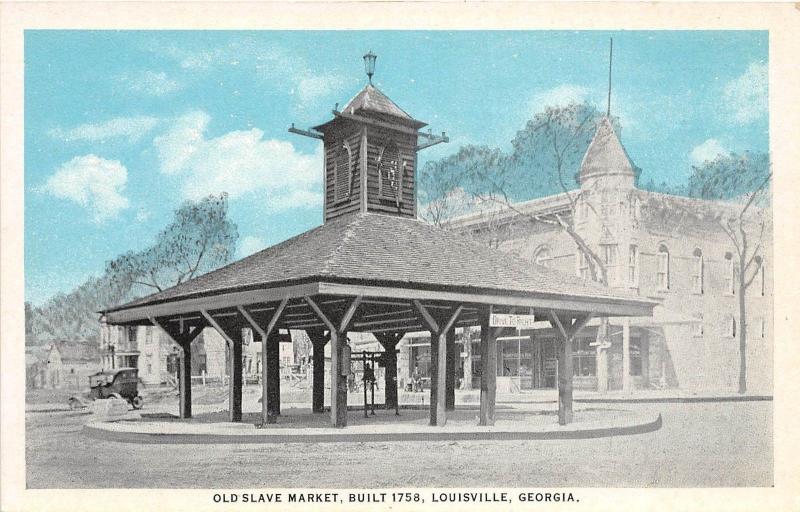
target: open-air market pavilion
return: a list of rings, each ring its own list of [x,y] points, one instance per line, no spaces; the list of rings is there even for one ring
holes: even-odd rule
[[[182,361],[180,375],[180,417],[191,418],[191,343],[204,328],[215,328],[226,341],[230,351],[230,421],[242,421],[242,329],[249,328],[262,340],[262,424],[276,423],[280,413],[280,385],[278,351],[280,330],[305,330],[313,344],[312,411],[323,413],[325,376],[324,347],[330,342],[330,411],[332,425],[343,428],[347,422],[347,378],[349,371],[348,332],[371,332],[384,348],[387,386],[386,407],[397,405],[397,369],[396,346],[406,333],[426,330],[431,333],[430,425],[444,425],[455,403],[456,359],[455,327],[480,326],[482,374],[480,396],[480,425],[494,424],[497,338],[509,334],[508,322],[518,318],[549,321],[558,334],[558,415],[561,425],[572,420],[572,339],[594,317],[651,316],[656,302],[630,296],[591,282],[514,257],[452,232],[422,222],[416,219],[416,167],[418,150],[447,139],[418,131],[426,124],[412,118],[370,83],[328,122],[311,130],[290,129],[297,133],[324,141],[325,204],[323,225],[224,267],[174,287],[103,312],[103,321],[113,325],[151,325],[161,327],[180,348]],[[374,55],[364,56],[370,78],[374,69]]]

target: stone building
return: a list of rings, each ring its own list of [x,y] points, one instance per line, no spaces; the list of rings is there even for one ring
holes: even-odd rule
[[[478,213],[453,220],[450,227],[536,263],[591,279],[588,261],[572,237],[557,225],[532,219],[558,214],[573,220],[575,231],[606,264],[608,286],[637,296],[661,300],[652,318],[612,319],[609,329],[610,346],[596,344],[599,322],[596,318],[573,344],[573,367],[575,388],[598,390],[657,388],[679,388],[689,391],[736,390],[739,370],[738,278],[736,253],[732,242],[704,212],[743,207],[734,203],[712,202],[651,192],[637,188],[638,174],[610,122],[603,118],[582,161],[578,178],[580,189],[569,193],[573,201],[564,193],[516,204],[513,212],[501,210]],[[748,390],[770,393],[772,386],[772,270],[771,211],[759,210],[766,222],[762,233],[751,233],[751,240],[762,238],[759,255],[761,266],[746,294]],[[522,333],[522,337],[498,341],[498,385],[520,390],[555,387],[556,377],[554,334],[544,322],[542,329]],[[473,356],[472,368],[479,367]]]

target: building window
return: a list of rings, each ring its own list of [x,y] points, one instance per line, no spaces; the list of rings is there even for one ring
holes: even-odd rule
[[[127,338],[131,345],[132,346],[136,343],[137,339],[137,327],[135,326],[129,326],[127,329]]]
[[[765,263],[760,256],[756,256],[755,259],[756,263],[759,264],[758,273],[758,281],[760,296],[765,296],[766,285],[765,274]]]
[[[590,377],[596,375],[596,350],[590,344],[593,340],[589,338],[578,338],[573,340],[573,375],[577,377],[581,376]]]
[[[585,280],[589,280],[590,276],[589,266],[588,259],[584,251],[579,248],[578,251],[578,276]]]
[[[732,252],[725,252],[726,268],[726,273],[725,277],[726,287],[726,293],[730,295],[735,295],[736,289],[736,274],[737,274],[733,258]]]
[[[731,315],[727,315],[724,319],[723,330],[723,335],[726,337],[735,338],[736,336],[737,327],[735,318]]]
[[[670,285],[670,258],[668,248],[663,244],[661,244],[658,249],[657,258],[657,285],[659,290],[668,290]]]
[[[352,174],[352,151],[349,144],[345,141],[338,150],[335,163],[334,178],[334,188],[335,200],[339,201],[347,199],[351,194]]]
[[[609,283],[616,282],[617,271],[616,271],[618,259],[617,252],[617,244],[601,244],[602,257],[604,265],[606,269],[607,277]]]
[[[539,246],[534,253],[534,263],[544,266],[549,267],[551,266],[552,259],[552,255],[550,249],[546,246]]]
[[[704,265],[702,251],[698,248],[696,248],[693,253],[692,274],[692,282],[693,292],[697,294],[703,294],[704,269],[703,266]]]
[[[638,278],[639,280],[638,271],[638,247],[635,245],[629,245],[628,272],[628,279],[629,285],[634,287],[638,285]]]
[[[152,342],[153,334],[151,326],[147,326],[146,328],[145,326],[145,343],[149,346]]]
[[[634,376],[642,376],[642,365],[643,363],[642,359],[641,340],[637,338],[631,338],[629,349],[629,375]]]
[[[693,336],[698,337],[702,337],[704,333],[703,324],[703,317],[702,313],[695,314],[696,321],[693,325]]]
[[[392,141],[386,146],[381,149],[377,161],[378,165],[379,183],[379,196],[394,199],[399,198],[400,178],[400,161],[398,148]]]
[[[603,259],[604,263],[607,267],[611,267],[616,266],[617,262],[617,244],[602,244],[601,246],[603,254]]]
[[[616,215],[616,207],[615,200],[614,196],[610,190],[600,190],[600,215],[604,218],[610,216]]]

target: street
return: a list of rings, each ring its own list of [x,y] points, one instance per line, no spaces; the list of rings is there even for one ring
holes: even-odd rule
[[[403,442],[261,445],[145,445],[101,441],[87,437],[81,428],[90,416],[65,413],[30,413],[26,415],[27,488],[301,488],[491,487],[571,486],[580,487],[693,487],[770,486],[773,482],[772,401],[675,404],[614,404],[621,409],[662,412],[664,428],[654,433],[630,436],[558,441]]]

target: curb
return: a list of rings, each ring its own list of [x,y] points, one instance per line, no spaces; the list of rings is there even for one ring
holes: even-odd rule
[[[348,433],[299,435],[295,434],[244,435],[240,434],[182,434],[123,432],[109,430],[90,424],[84,425],[83,430],[89,436],[100,440],[144,444],[251,444],[373,442],[432,441],[474,441],[493,440],[506,441],[529,440],[556,440],[585,439],[642,434],[657,431],[662,427],[663,422],[660,412],[655,420],[643,423],[618,427],[603,427],[580,430],[531,431],[510,431],[445,432],[432,429],[426,432],[390,433]]]
[[[774,397],[766,395],[754,395],[750,396],[735,396],[713,397],[667,397],[663,398],[655,397],[627,398],[576,398],[572,401],[580,403],[704,403],[727,402],[769,401],[772,401]]]

